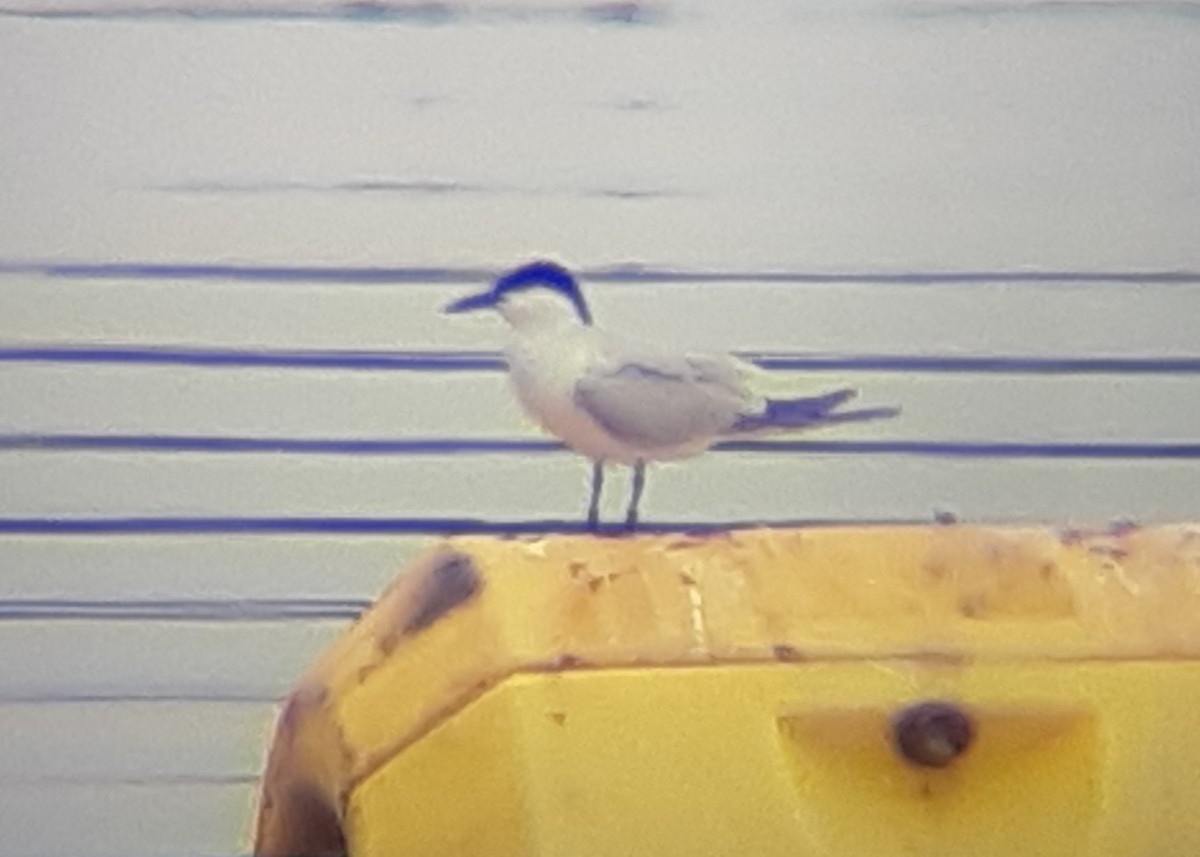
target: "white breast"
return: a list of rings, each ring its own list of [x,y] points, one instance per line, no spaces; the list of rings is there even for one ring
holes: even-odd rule
[[[632,464],[640,454],[614,438],[574,403],[574,387],[579,378],[601,358],[590,329],[579,327],[516,335],[507,349],[510,379],[517,397],[527,414],[548,432],[563,441],[568,447],[593,460]]]

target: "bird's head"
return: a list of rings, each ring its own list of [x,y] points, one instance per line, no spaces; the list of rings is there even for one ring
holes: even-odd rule
[[[445,307],[444,312],[456,313],[489,308],[497,310],[514,328],[522,329],[567,323],[588,325],[592,324],[592,317],[576,280],[566,268],[551,261],[534,261],[507,272],[498,278],[489,290],[460,299]]]

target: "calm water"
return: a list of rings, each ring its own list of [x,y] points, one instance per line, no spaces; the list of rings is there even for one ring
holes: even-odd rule
[[[924,521],[945,510],[971,521],[1104,525],[1113,519],[1196,520],[1200,454],[1200,243],[1200,4],[1044,2],[477,3],[370,7],[304,2],[162,4],[44,0],[0,6],[0,515],[0,855],[233,855],[247,851],[251,804],[276,701],[305,666],[416,552],[446,531],[574,527],[583,509],[586,467],[542,440],[520,417],[498,372],[499,323],[439,316],[438,307],[520,258],[548,252],[587,271],[596,316],[634,335],[749,353],[794,384],[860,386],[864,402],[903,405],[901,420],[799,438],[785,447],[732,448],[652,473],[643,510],[651,526],[754,521]]]

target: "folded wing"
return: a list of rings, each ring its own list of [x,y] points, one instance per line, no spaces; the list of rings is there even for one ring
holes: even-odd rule
[[[703,449],[718,439],[767,432],[796,431],[827,425],[891,418],[900,413],[896,407],[843,408],[857,393],[849,387],[808,397],[767,398],[753,391],[762,369],[732,356],[711,354],[670,355],[640,352],[633,356],[608,358],[578,381],[574,390],[574,402],[615,438],[649,456],[668,457],[671,453],[685,454]]]
[[[754,398],[747,390],[735,361],[707,355],[687,355],[673,356],[639,355],[634,358],[610,361],[579,379],[574,390],[574,401],[614,437],[649,454],[702,448],[734,426],[747,408],[754,406]]]

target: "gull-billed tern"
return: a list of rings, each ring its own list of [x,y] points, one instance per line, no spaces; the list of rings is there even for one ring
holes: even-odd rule
[[[808,398],[769,398],[759,390],[768,385],[766,370],[728,354],[676,352],[614,336],[593,325],[591,313],[575,278],[561,264],[536,260],[501,275],[488,290],[451,303],[443,310],[449,314],[488,308],[497,310],[513,329],[505,354],[512,386],[525,411],[547,431],[593,462],[592,486],[587,518],[589,529],[598,529],[604,465],[616,463],[633,467],[632,488],[625,528],[635,529],[647,462],[685,458],[702,452],[720,440],[895,416],[898,408],[837,410],[857,393],[848,387]]]

